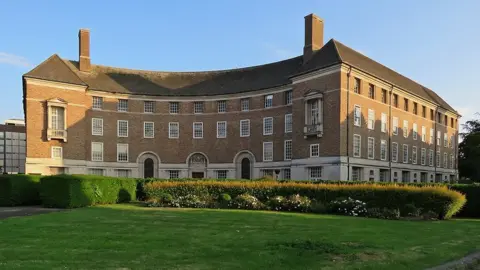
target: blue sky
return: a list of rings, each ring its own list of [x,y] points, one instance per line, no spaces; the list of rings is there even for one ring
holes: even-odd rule
[[[16,117],[23,118],[21,76],[54,53],[68,59],[78,59],[78,28],[91,28],[91,55],[92,63],[142,69],[180,71],[222,69],[261,64],[296,56],[302,53],[304,39],[304,16],[313,12],[325,20],[325,41],[334,38],[391,68],[434,90],[463,115],[463,121],[471,119],[480,108],[478,104],[480,97],[479,78],[477,65],[480,61],[480,20],[478,16],[480,1],[475,0],[453,1],[434,0],[342,1],[241,0],[169,1],[26,1],[3,1],[0,8],[0,120]]]

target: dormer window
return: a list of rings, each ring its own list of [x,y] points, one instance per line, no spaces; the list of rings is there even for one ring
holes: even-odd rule
[[[66,115],[67,103],[63,99],[55,98],[47,101],[48,117],[47,140],[55,139],[59,139],[65,142],[67,141],[67,133],[66,128],[67,124],[66,119]]]
[[[323,96],[321,92],[311,91],[306,94],[304,98],[305,122],[304,133],[304,137],[313,136],[321,137],[323,132]]]

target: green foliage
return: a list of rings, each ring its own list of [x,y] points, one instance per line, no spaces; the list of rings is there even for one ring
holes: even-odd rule
[[[343,199],[343,198],[332,201],[329,205],[329,210],[331,213],[350,216],[365,216],[366,214],[366,203],[359,200],[357,200],[353,199],[349,197],[345,199]]]
[[[300,196],[299,194],[295,194],[288,197],[284,202],[284,204],[282,208],[287,211],[300,212],[308,212],[310,211],[311,201],[308,197],[304,196]]]
[[[54,175],[41,178],[40,192],[43,206],[47,207],[68,208],[74,208],[100,204],[109,204],[127,202],[135,199],[136,183],[135,179],[110,177],[90,175]]]
[[[287,210],[283,207],[285,207],[285,201],[286,201],[285,197],[281,196],[274,196],[267,201],[267,206],[268,206],[270,210],[279,211],[284,211]]]
[[[417,208],[415,205],[410,203],[411,204],[406,204],[400,207],[400,211],[402,216],[412,217],[416,217],[420,216],[422,209]]]
[[[451,185],[450,188],[461,193],[465,195],[467,199],[467,203],[465,205],[461,210],[456,216],[461,217],[465,217],[480,218],[480,184],[478,183],[476,184],[459,184]]]
[[[480,182],[480,148],[478,147],[480,144],[480,120],[476,119],[476,120],[467,121],[463,126],[465,132],[461,134],[462,140],[458,147],[458,165],[459,173],[461,178],[466,178],[476,182]]]
[[[230,195],[226,193],[222,193],[222,195],[221,193],[218,199],[221,202],[229,202],[231,201],[231,197]]]
[[[257,199],[257,198],[251,195],[247,194],[242,194],[235,197],[235,199],[231,202],[231,206],[234,208],[240,209],[257,210],[263,209],[265,208],[264,204]]]
[[[394,220],[399,219],[401,215],[399,210],[398,209],[378,208],[368,208],[365,216],[368,217]]]
[[[40,176],[34,175],[28,175],[20,174],[14,175],[4,174],[0,176],[0,206],[32,205],[40,204],[39,188],[40,184]]]
[[[265,203],[271,208],[275,203],[272,198],[276,196],[288,197],[295,195],[306,197],[310,200],[326,205],[340,198],[350,198],[364,202],[367,208],[383,208],[396,210],[404,205],[413,203],[416,207],[425,211],[433,211],[442,219],[447,219],[459,211],[465,203],[465,196],[448,188],[444,185],[432,186],[410,186],[363,184],[350,184],[346,185],[332,184],[314,184],[267,182],[258,181],[254,182],[236,181],[225,182],[211,181],[156,181],[145,185],[144,189],[148,198],[157,198],[159,194],[167,192],[175,198],[192,194],[201,197],[209,196],[217,199],[221,193],[227,193],[236,199],[232,201],[238,207],[245,209],[256,208],[248,205],[243,208],[241,202],[246,199],[244,194],[249,194],[260,202]],[[282,205],[278,197],[277,206]]]

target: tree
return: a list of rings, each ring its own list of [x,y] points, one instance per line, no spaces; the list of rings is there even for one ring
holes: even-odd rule
[[[480,119],[468,121],[463,125],[465,132],[460,134],[462,141],[459,145],[459,151],[458,164],[459,174],[461,178],[467,178],[475,182],[480,182]]]

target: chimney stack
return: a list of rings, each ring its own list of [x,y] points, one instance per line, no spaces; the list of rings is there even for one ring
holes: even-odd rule
[[[80,71],[89,72],[91,68],[90,51],[90,31],[87,29],[80,29],[78,36],[79,38],[79,69]]]
[[[305,16],[305,41],[303,59],[304,59],[304,63],[308,61],[316,50],[320,49],[323,45],[323,33],[324,29],[323,20],[314,14],[313,13]]]

